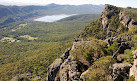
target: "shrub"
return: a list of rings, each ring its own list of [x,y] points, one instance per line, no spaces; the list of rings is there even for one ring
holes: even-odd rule
[[[126,81],[135,81],[135,77],[133,76],[129,77],[130,78]]]
[[[125,61],[128,62],[132,63],[134,59],[133,60],[133,56],[132,51],[136,49],[137,49],[137,47],[132,47],[130,51],[130,49],[126,49],[124,52],[125,56]]]
[[[84,76],[84,77],[86,80],[87,81],[107,81],[107,78],[111,72],[109,68],[109,65],[113,63],[114,63],[114,61],[111,56],[105,56],[103,57],[102,57],[95,62],[94,61],[94,65],[92,65],[89,69],[89,70]]]

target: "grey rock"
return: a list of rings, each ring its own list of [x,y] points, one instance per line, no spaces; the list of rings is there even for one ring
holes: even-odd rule
[[[124,62],[124,56],[126,55],[123,54],[121,54],[117,56],[117,61],[122,63],[123,60]]]
[[[58,78],[57,80],[58,76],[56,76],[59,71],[60,67],[64,61],[68,58],[70,50],[72,49],[70,48],[66,49],[66,50],[62,56],[54,61],[48,68],[47,71],[48,69],[47,78],[46,80],[49,81],[58,81]]]
[[[56,59],[48,68],[47,79],[47,81],[54,81],[54,80],[59,69],[61,64],[62,64],[62,60],[59,58],[60,59]]]
[[[132,19],[128,16],[126,14],[124,11],[120,11],[119,15],[119,19],[122,24],[127,27],[128,27],[128,25],[131,20]]]
[[[135,81],[137,81],[137,59],[134,59],[134,63],[132,67],[130,69],[130,76],[134,76],[135,77]]]
[[[132,50],[133,58],[136,59],[137,59],[137,49],[133,51]]]
[[[130,29],[130,28],[134,27],[132,26],[137,24],[137,22],[135,20],[126,15],[126,12],[125,12],[121,10],[119,14],[119,19],[121,23],[125,26]]]
[[[37,76],[32,80],[36,81],[41,79],[41,77],[39,76]]]
[[[31,80],[32,76],[31,77],[31,73],[27,73],[25,74],[21,74],[12,78],[11,81],[21,81],[25,79]]]
[[[129,75],[128,76],[129,72],[129,71],[132,65],[128,63],[115,63],[117,64],[113,64],[111,68],[113,70],[112,73],[113,71],[112,76],[112,80],[110,81],[122,81],[127,79]]]

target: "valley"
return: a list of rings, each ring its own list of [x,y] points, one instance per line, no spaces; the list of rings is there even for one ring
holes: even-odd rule
[[[42,14],[43,15],[31,14],[30,16],[26,16],[26,14],[22,13],[22,15],[18,14],[18,16],[15,15],[17,14],[10,14],[5,10],[6,13],[8,13],[7,17],[0,18],[2,24],[0,26],[0,76],[0,81],[8,81],[12,79],[12,78],[21,74],[28,73],[29,75],[30,73],[32,78],[40,77],[41,80],[45,80],[46,78],[47,71],[47,67],[58,57],[63,53],[66,48],[71,47],[72,44],[74,39],[84,26],[89,24],[92,21],[100,17],[100,13],[96,14],[93,14],[85,13],[85,11],[82,11],[78,13],[69,13],[72,14],[80,14],[78,15],[64,15],[58,18],[56,16],[55,18],[59,19],[55,22],[47,22],[33,21],[35,18],[50,15],[55,15],[64,14],[64,11],[62,12],[59,11],[53,12],[54,8],[53,6],[60,6],[58,5],[52,4],[51,11],[49,8],[48,14],[43,11],[35,10],[38,9],[34,6],[29,6],[25,8],[23,7],[21,8],[25,11],[21,11],[19,6],[15,7],[15,11],[18,8],[19,12],[24,12],[28,14],[34,12],[36,11],[38,14]],[[3,21],[3,18],[6,19],[6,21]],[[8,19],[7,21],[8,16],[11,19]],[[14,19],[14,22],[10,21]],[[69,8],[69,4],[67,7]],[[29,10],[33,10],[34,7],[34,11]],[[65,13],[68,14],[68,13],[69,12]]]
[[[45,6],[6,6],[0,5],[0,11],[5,11],[0,14],[0,81],[137,81],[137,46],[137,12],[136,8],[129,7],[125,8],[115,6],[107,4],[103,5],[94,5],[90,4],[76,5],[67,5],[49,4]]]

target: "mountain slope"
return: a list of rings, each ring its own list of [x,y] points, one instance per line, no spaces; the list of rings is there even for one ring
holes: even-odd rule
[[[18,76],[27,75],[25,74],[29,75],[31,74],[32,79],[34,79],[38,77],[42,77],[39,79],[43,80],[44,79],[45,80],[47,72],[47,67],[58,57],[64,52],[64,50],[72,45],[72,41],[76,35],[76,34],[80,32],[83,27],[83,26],[96,19],[101,16],[99,15],[88,14],[90,15],[84,14],[86,15],[76,15],[76,19],[75,16],[69,17],[68,18],[69,19],[73,18],[73,20],[69,21],[68,22],[67,18],[63,20],[64,21],[59,21],[50,23],[42,22],[23,22],[15,23],[5,28],[0,29],[0,49],[0,81],[8,81],[12,79],[12,77],[16,78],[14,80],[18,78]],[[27,37],[29,38],[24,38]],[[34,41],[33,39],[34,37]]]
[[[65,81],[69,80],[76,81],[122,81],[126,80],[133,81],[137,80],[136,73],[136,71],[137,67],[135,67],[137,62],[136,55],[137,55],[136,48],[137,50],[137,45],[136,41],[137,37],[137,29],[136,27],[137,23],[135,16],[137,16],[137,11],[132,9],[125,9],[110,5],[105,5],[105,8],[102,14],[101,18],[97,19],[97,20],[92,22],[87,26],[84,29],[79,35],[76,39],[71,48],[66,51],[61,57],[57,59],[48,67],[47,80],[48,81],[60,81],[58,80]]]

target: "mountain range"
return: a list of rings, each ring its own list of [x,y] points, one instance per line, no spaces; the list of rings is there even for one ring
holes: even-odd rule
[[[42,16],[48,15],[59,14],[101,14],[102,11],[104,7],[104,5],[94,5],[90,4],[80,5],[64,5],[52,4],[48,4],[50,5],[42,6],[33,6],[35,5],[27,6],[6,6],[0,5],[0,25],[2,25],[12,22],[18,21],[22,21],[30,18]]]

